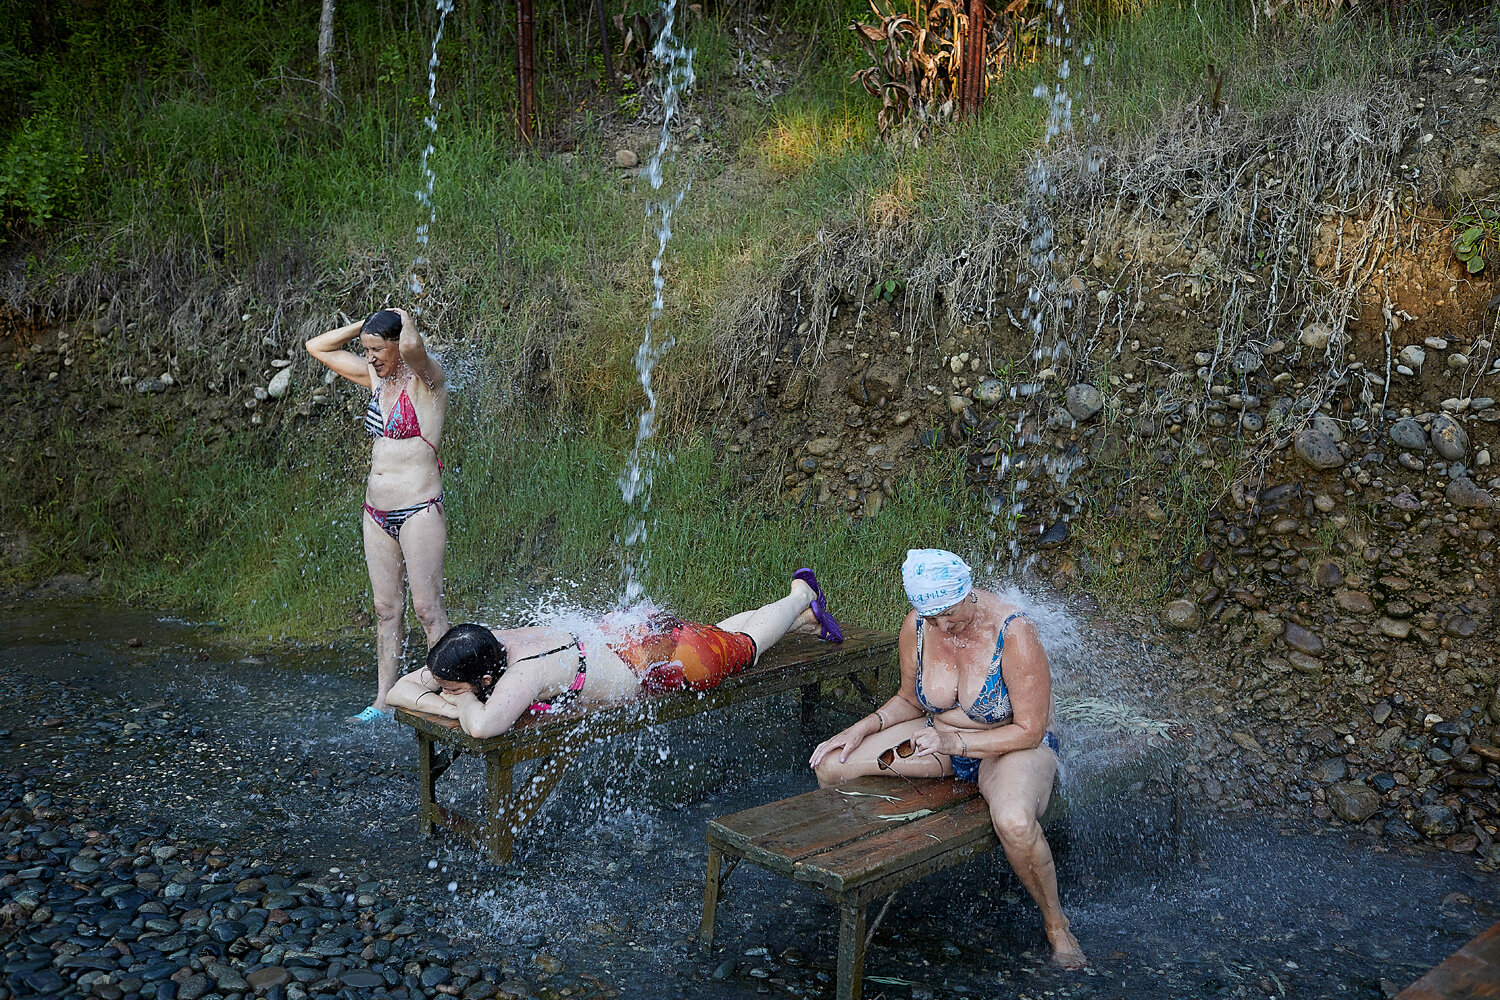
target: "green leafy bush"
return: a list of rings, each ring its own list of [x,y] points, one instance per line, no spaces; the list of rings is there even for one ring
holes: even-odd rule
[[[85,156],[71,130],[51,112],[43,112],[29,117],[10,138],[0,156],[0,207],[12,224],[18,219],[37,227],[64,213],[78,201],[82,190]]]
[[[1454,254],[1466,267],[1469,274],[1476,274],[1482,271],[1488,258],[1494,261],[1500,261],[1500,214],[1493,206],[1476,206],[1468,213],[1454,217],[1453,224],[1457,234],[1454,243]]]

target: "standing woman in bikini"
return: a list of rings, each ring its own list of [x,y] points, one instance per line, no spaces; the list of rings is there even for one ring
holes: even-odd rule
[[[372,391],[363,422],[374,442],[362,516],[363,539],[377,622],[377,690],[373,702],[350,721],[369,722],[388,712],[386,698],[398,676],[408,584],[414,611],[431,647],[450,627],[442,599],[446,529],[438,449],[446,408],[444,373],[436,360],[430,357],[412,319],[403,309],[379,310],[367,319],[327,332],[306,342],[307,352],[337,374]],[[362,356],[342,349],[356,335],[363,349]]]
[[[1061,908],[1054,861],[1039,822],[1048,805],[1058,765],[1058,741],[1053,720],[1049,661],[1035,626],[1020,609],[995,594],[972,587],[971,569],[956,554],[940,549],[909,550],[902,568],[903,584],[912,607],[899,633],[900,690],[877,710],[819,745],[810,759],[821,787],[890,770],[908,777],[952,777],[977,784],[1009,863],[1040,909],[1055,963],[1067,968],[1081,968],[1088,963]]]

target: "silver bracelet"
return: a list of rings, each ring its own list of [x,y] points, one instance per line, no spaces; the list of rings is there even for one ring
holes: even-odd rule
[[[967,757],[968,753],[966,741],[961,731],[958,735],[959,735],[961,746],[961,756]]]
[[[880,728],[876,731],[883,731],[886,727],[886,722],[880,709],[876,709],[873,714],[875,714],[880,724]]]

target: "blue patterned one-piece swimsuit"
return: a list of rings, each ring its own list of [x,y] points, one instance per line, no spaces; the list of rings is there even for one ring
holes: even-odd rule
[[[964,709],[966,715],[973,721],[990,725],[999,725],[1011,722],[1014,715],[1003,676],[1002,664],[1005,635],[1010,623],[1017,618],[1028,617],[1021,613],[1014,613],[1005,619],[1000,629],[989,672],[981,689],[972,706]],[[915,691],[918,702],[929,712],[928,725],[932,725],[933,716],[962,705],[955,699],[954,705],[938,706],[928,701],[923,688],[923,619],[919,617],[916,622],[916,666]],[[980,760],[953,754],[951,761],[955,778],[967,781],[977,780]],[[1060,743],[1055,733],[1048,729],[1042,742],[1056,753],[1060,752]]]

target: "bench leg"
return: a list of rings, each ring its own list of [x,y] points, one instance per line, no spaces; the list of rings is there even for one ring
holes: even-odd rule
[[[499,865],[507,864],[513,855],[515,836],[521,822],[513,817],[512,766],[503,760],[499,751],[485,754],[486,778],[485,812],[480,825],[483,832],[485,848],[492,863]]]
[[[703,912],[700,928],[699,943],[700,952],[705,956],[710,954],[715,930],[716,914],[721,889],[722,853],[718,847],[709,845]]]
[[[864,900],[854,897],[844,897],[839,900],[840,922],[836,992],[836,1000],[859,1000],[862,996],[862,980],[866,941],[866,905]]]
[[[435,783],[442,769],[437,764],[433,739],[424,733],[417,731],[413,733],[418,744],[419,768],[419,830],[424,837],[434,836],[438,818],[435,793]]]

